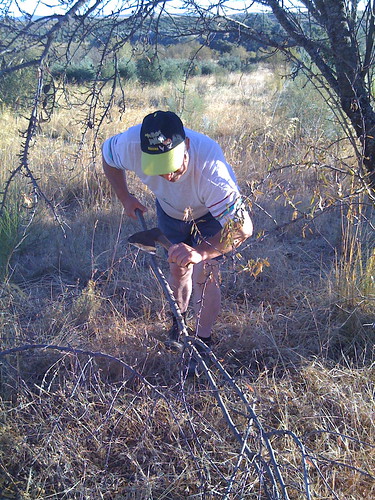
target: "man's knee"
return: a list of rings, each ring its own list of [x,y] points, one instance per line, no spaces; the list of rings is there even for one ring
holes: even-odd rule
[[[195,265],[194,267],[193,282],[199,285],[207,285],[208,283],[213,284],[219,285],[219,264],[214,259],[209,261],[203,262]]]
[[[170,274],[173,279],[173,280],[182,282],[184,281],[191,280],[193,272],[193,266],[185,267],[181,267],[171,262],[170,267]]]

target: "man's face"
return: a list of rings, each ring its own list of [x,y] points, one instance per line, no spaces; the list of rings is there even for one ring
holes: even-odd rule
[[[188,141],[184,141],[186,142],[186,147],[184,155],[183,162],[180,168],[177,170],[171,173],[167,174],[161,174],[160,176],[164,178],[166,180],[170,182],[175,182],[182,177],[182,176],[186,171],[188,167],[189,160],[188,145],[189,145]]]

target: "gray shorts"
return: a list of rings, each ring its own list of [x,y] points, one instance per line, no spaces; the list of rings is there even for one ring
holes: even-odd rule
[[[222,227],[220,223],[209,212],[205,215],[193,221],[184,221],[173,218],[166,214],[161,207],[158,201],[156,199],[156,207],[158,222],[158,226],[171,242],[175,244],[182,242],[192,247],[196,246],[206,238],[211,237],[221,231]]]

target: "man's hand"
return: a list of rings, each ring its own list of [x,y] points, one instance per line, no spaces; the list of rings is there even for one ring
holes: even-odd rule
[[[198,251],[184,243],[180,243],[171,246],[168,252],[168,262],[176,264],[181,267],[187,267],[192,264],[196,264],[202,261],[203,259],[202,255]]]
[[[141,203],[139,201],[134,195],[130,194],[127,197],[122,200],[122,203],[124,207],[125,214],[129,217],[136,219],[136,212],[135,214],[136,209],[138,209],[143,213],[147,212],[148,209]]]

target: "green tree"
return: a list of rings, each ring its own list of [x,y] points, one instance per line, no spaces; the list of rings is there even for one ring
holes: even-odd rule
[[[375,18],[374,2],[369,0],[362,2],[355,0],[302,0],[298,3],[288,0],[257,0],[253,3],[262,6],[268,6],[283,31],[264,31],[246,22],[220,15],[211,18],[211,30],[227,33],[241,33],[241,38],[261,41],[264,46],[272,47],[285,55],[294,65],[296,71],[303,71],[319,87],[323,86],[329,97],[329,102],[334,106],[348,137],[352,137],[352,141],[358,160],[358,174],[365,184],[374,190],[375,184],[375,119],[374,102],[372,90],[373,74]]]

